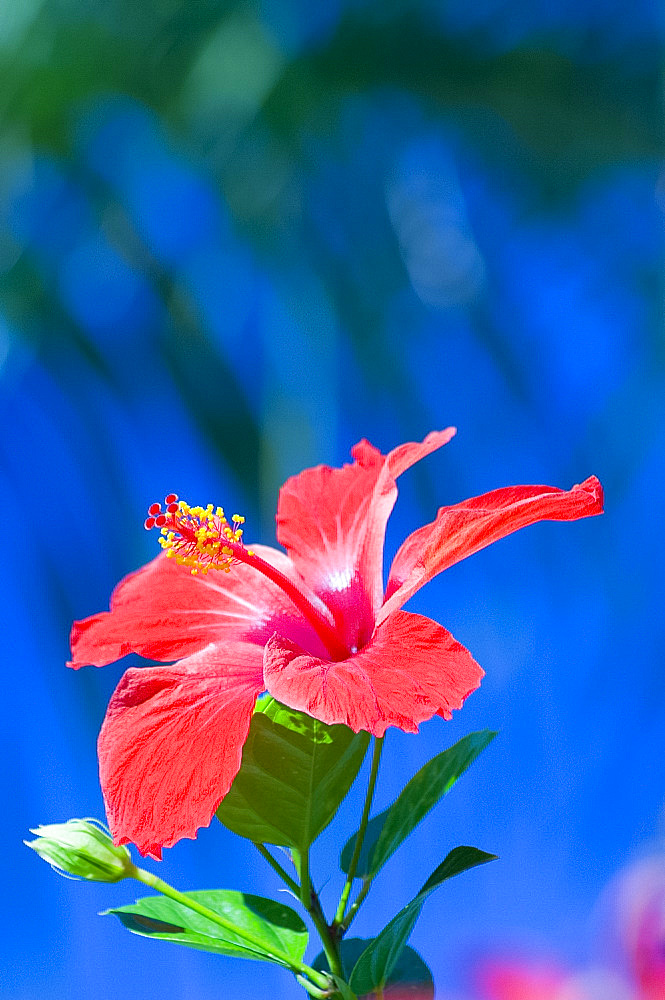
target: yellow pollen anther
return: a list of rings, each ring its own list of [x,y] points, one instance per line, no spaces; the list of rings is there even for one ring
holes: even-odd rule
[[[229,571],[244,550],[241,525],[246,520],[242,515],[233,514],[230,525],[222,507],[209,504],[205,507],[190,505],[173,494],[168,496],[166,502],[167,510],[162,513],[160,504],[151,505],[145,527],[158,527],[160,532],[159,544],[169,558],[174,558],[177,564],[187,566],[193,575],[207,575],[210,570]]]

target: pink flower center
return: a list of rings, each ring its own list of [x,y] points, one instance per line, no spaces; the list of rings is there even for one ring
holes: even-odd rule
[[[159,528],[161,536],[159,541],[168,558],[173,558],[177,564],[188,567],[192,575],[207,575],[210,570],[230,572],[233,565],[242,562],[256,569],[278,586],[311,624],[334,660],[346,659],[350,655],[348,649],[341,640],[332,623],[294,582],[250,549],[246,548],[242,540],[244,517],[234,513],[229,522],[222,508],[209,505],[205,508],[198,506],[192,507],[172,493],[165,498],[165,511],[158,502],[150,505],[144,525],[146,529]]]

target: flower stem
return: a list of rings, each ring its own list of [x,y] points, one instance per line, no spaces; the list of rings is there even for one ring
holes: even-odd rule
[[[285,883],[291,891],[295,894],[297,898],[300,898],[300,887],[288,874],[262,843],[254,842],[254,846]]]
[[[299,897],[301,902],[305,909],[309,911],[311,906],[311,885],[309,871],[309,852],[307,849],[303,854],[299,851],[293,850],[292,855],[298,871],[300,879]]]
[[[375,788],[383,745],[384,737],[375,737],[374,742],[372,762],[367,791],[360,823],[352,857],[349,867],[346,881],[341,894],[333,925],[335,929],[346,930],[344,920],[348,901],[359,860],[365,835]]]
[[[371,887],[373,878],[365,878],[362,887],[357,897],[340,925],[342,933],[345,933],[355,917],[359,909],[367,895]]]
[[[318,1000],[330,1000],[331,996],[330,989],[323,990],[316,987],[302,976],[296,975],[296,980],[310,995]]]
[[[327,923],[316,891],[312,888],[309,873],[309,853],[307,849],[303,854],[294,850],[293,854],[299,873],[301,882],[300,891],[300,899],[303,906],[309,914],[321,939],[330,970],[334,974],[340,977],[344,976],[337,940]]]
[[[251,932],[240,928],[216,912],[204,906],[190,896],[180,892],[149,871],[136,867],[133,876],[144,884],[215,923],[232,934],[235,939],[239,938],[248,943],[248,950],[255,952],[259,957],[268,954],[265,943],[256,938]],[[297,961],[278,948],[271,948],[270,955],[281,964],[289,968],[292,972],[308,979],[323,990],[329,989],[330,983],[328,977],[305,964]]]

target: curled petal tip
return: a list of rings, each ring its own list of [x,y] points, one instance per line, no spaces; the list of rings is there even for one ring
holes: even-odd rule
[[[577,488],[582,489],[590,495],[594,502],[595,510],[590,513],[602,513],[604,509],[604,491],[602,485],[596,476],[592,475],[582,482]]]

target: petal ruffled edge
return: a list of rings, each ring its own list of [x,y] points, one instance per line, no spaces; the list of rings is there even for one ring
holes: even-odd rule
[[[127,669],[111,698],[98,739],[100,779],[111,833],[116,844],[134,843],[143,855],[161,858],[161,850],[184,838],[195,838],[199,828],[207,826],[238,772],[256,698],[263,689],[262,648],[246,643],[225,643],[223,648],[213,644],[172,666]]]
[[[442,507],[433,522],[417,530],[407,538],[398,551],[391,567],[386,592],[386,601],[377,618],[380,622],[399,608],[422,586],[440,572],[490,544],[525,526],[543,520],[574,520],[603,513],[603,489],[597,477],[592,476],[566,491],[555,487],[535,485],[516,486],[499,489],[448,507]]]
[[[376,631],[370,643],[356,654],[343,661],[326,661],[309,655],[295,644],[276,634],[267,643],[264,656],[264,678],[266,688],[271,695],[288,706],[303,711],[327,724],[345,724],[355,731],[364,730],[381,737],[388,726],[395,726],[407,732],[417,732],[419,724],[437,714],[450,719],[452,710],[460,708],[466,697],[478,687],[484,672],[465,647],[440,625],[429,618],[399,610],[387,619]]]

